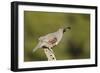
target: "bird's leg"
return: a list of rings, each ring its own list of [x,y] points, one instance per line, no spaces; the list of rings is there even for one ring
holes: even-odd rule
[[[42,48],[46,48],[47,49],[53,53],[53,51],[50,47],[42,46]]]

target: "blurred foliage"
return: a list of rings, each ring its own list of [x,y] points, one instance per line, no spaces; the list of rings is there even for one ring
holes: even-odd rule
[[[85,59],[90,58],[90,15],[88,14],[71,13],[67,13],[53,12],[46,12],[30,11],[24,11],[24,60],[25,62],[32,61],[47,61],[47,59],[44,53],[44,52],[43,48],[38,49],[37,51],[33,53],[32,51],[34,48],[38,43],[38,38],[41,36],[43,36],[49,33],[57,31],[60,28],[66,26],[71,26],[72,29],[71,30],[66,32],[63,37],[61,41],[58,45],[53,48],[54,51],[56,56],[57,60],[62,60],[79,59]]]

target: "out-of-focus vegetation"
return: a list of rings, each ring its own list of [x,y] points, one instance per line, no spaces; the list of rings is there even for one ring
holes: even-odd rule
[[[71,30],[64,33],[63,39],[61,41],[58,45],[53,48],[54,51],[56,56],[57,60],[63,60],[80,59],[85,59],[90,58],[90,15],[88,14],[71,13],[66,13],[50,12],[44,12],[28,11],[24,11],[24,60],[25,62],[34,61],[47,61],[47,59],[44,53],[44,50],[41,48],[37,50],[37,51],[33,53],[32,51],[34,48],[38,43],[38,38],[41,36],[43,36],[49,33],[57,31],[60,28],[66,26],[71,26]]]

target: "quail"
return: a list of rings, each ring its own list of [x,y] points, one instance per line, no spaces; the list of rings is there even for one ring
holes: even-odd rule
[[[60,28],[55,32],[44,35],[46,36],[42,36],[38,39],[39,41],[39,42],[35,48],[33,50],[34,53],[37,49],[42,48],[46,48],[50,50],[52,52],[54,52],[50,49],[52,48],[57,45],[58,45],[58,44],[61,40],[63,36],[64,32],[65,32],[70,29],[72,28],[70,27],[63,27],[65,28]]]

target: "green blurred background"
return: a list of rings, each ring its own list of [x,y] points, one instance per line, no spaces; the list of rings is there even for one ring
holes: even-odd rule
[[[53,49],[55,53],[55,57],[56,55],[57,60],[63,60],[80,59],[85,59],[90,58],[90,14],[86,14],[72,13],[68,13],[52,12],[47,12],[31,11],[24,11],[24,60],[25,62],[34,61],[47,61],[47,59],[43,49],[41,48],[37,50],[37,51],[33,53],[32,51],[38,43],[38,38],[41,36],[43,36],[49,33],[57,31],[59,28],[67,26],[71,26],[71,30],[64,33],[63,39],[61,41],[57,46],[53,48]]]

